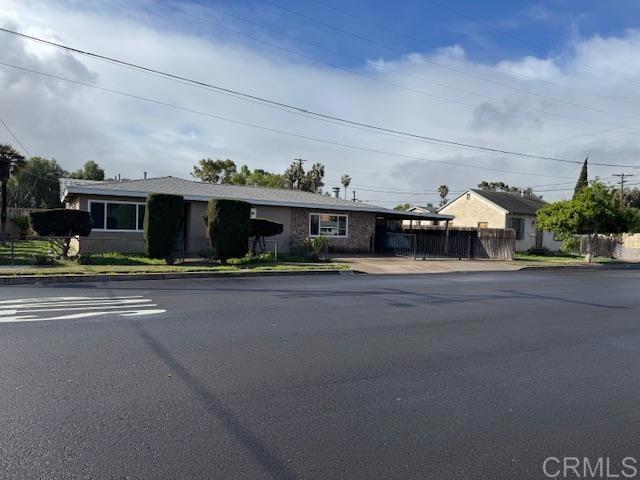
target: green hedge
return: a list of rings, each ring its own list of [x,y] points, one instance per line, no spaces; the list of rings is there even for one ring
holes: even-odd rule
[[[234,257],[242,257],[248,252],[248,242],[250,234],[250,218],[251,206],[249,203],[241,201],[220,199],[210,199],[208,204],[207,217],[207,228],[208,236],[211,242],[215,258],[223,260]]]
[[[88,236],[91,232],[92,223],[90,213],[84,210],[66,209],[61,208],[32,212],[29,214],[31,227],[39,236],[55,236],[59,237],[82,236]]]
[[[90,212],[84,210],[66,209],[50,209],[29,213],[29,220],[32,230],[41,236],[48,237],[62,237],[60,238],[50,238],[50,245],[57,255],[64,257],[68,257],[71,247],[71,238],[77,236],[88,236],[91,232],[92,224]]]
[[[253,239],[252,252],[256,253],[258,245],[263,252],[266,248],[265,237],[269,237],[281,234],[283,231],[283,224],[267,219],[258,218],[250,220],[250,235]]]
[[[283,224],[278,222],[267,219],[261,218],[250,219],[250,237],[268,237],[277,235],[283,233]]]
[[[146,256],[150,258],[161,259],[170,259],[174,240],[179,229],[182,228],[184,220],[184,200],[182,196],[165,194],[148,194],[146,204],[144,222],[144,243]]]

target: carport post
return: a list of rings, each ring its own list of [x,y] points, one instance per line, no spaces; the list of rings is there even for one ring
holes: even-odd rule
[[[445,256],[448,256],[449,254],[449,220],[446,220],[445,223]]]

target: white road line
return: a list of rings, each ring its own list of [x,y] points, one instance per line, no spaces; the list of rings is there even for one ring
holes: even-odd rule
[[[24,309],[46,307],[63,307],[83,306],[118,305],[139,304],[152,301],[149,299],[131,299],[129,300],[107,301],[89,301],[63,302],[52,302],[28,303],[1,304],[0,309]]]
[[[143,298],[143,295],[137,295],[135,296],[105,297],[40,297],[35,297],[19,299],[9,300],[4,300],[0,301],[0,304],[14,303],[21,302],[44,301],[50,302],[65,301],[88,300],[107,300],[128,299]]]
[[[88,312],[41,318],[43,317],[36,317],[28,315],[26,316],[21,316],[5,317],[0,319],[0,323],[32,322],[41,321],[76,319],[94,317],[109,314],[119,314],[125,317],[149,315],[164,313],[167,311],[163,309],[152,309],[148,310],[125,310],[117,312]]]
[[[16,315],[18,312],[27,314],[43,312],[66,311],[89,310],[121,309],[135,307],[139,308],[156,307],[158,304],[146,303],[143,305],[125,305],[103,306],[70,307],[62,308],[49,308],[27,309],[0,310],[0,318],[4,315]]]
[[[163,309],[153,308],[159,306],[151,300],[140,295],[134,296],[110,297],[49,297],[6,300],[0,301],[0,323],[27,322],[76,319],[94,317],[106,315],[118,315],[126,317],[158,314],[167,312]],[[45,312],[60,312],[60,315],[42,316],[38,314],[52,315]]]

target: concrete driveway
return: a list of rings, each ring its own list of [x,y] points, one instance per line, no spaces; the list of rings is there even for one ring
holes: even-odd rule
[[[413,274],[459,272],[498,271],[518,271],[521,267],[506,261],[475,260],[437,259],[417,260],[405,257],[366,255],[368,256],[343,256],[333,257],[332,261],[347,263],[355,271],[370,274]]]

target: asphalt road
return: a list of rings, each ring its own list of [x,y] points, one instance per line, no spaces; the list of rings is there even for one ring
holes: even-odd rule
[[[304,276],[0,287],[0,479],[245,479],[250,478],[315,479],[500,479],[545,478],[541,465],[548,456],[610,457],[612,473],[624,456],[640,457],[640,271],[559,271],[403,276]]]

